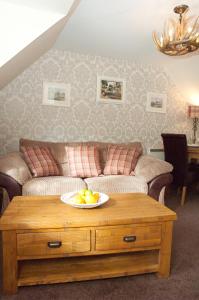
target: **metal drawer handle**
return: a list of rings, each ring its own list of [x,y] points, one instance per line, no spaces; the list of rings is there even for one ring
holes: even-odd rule
[[[124,236],[123,239],[123,241],[128,243],[129,242],[135,242],[136,240],[136,236]]]
[[[60,248],[62,246],[62,242],[60,241],[52,241],[47,243],[49,248]]]

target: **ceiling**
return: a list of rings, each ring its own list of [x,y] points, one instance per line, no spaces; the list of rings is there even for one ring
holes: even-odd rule
[[[153,29],[161,33],[163,29],[164,23],[169,17],[176,18],[176,14],[172,10],[177,5],[186,4],[190,7],[189,16],[199,16],[199,0],[187,0],[182,2],[178,0],[84,0],[80,0],[80,3],[60,34],[54,45],[54,48],[88,54],[117,58],[125,58],[143,63],[156,64],[163,66],[189,102],[193,95],[197,98],[199,104],[199,78],[198,74],[199,56],[199,51],[194,52],[191,56],[187,55],[179,57],[170,57],[156,50],[152,37]]]
[[[175,17],[173,10],[174,6],[181,4],[181,2],[174,0],[114,0],[82,0],[55,43],[54,47],[60,49],[70,50],[79,52],[88,53],[106,56],[135,59],[135,57],[141,57],[150,58],[156,55],[155,47],[152,38],[152,31],[156,30],[161,32],[165,20],[169,17]],[[185,1],[190,7],[190,15],[194,14],[199,15],[199,0],[187,0]]]
[[[0,90],[43,54],[51,48],[60,32],[72,14],[78,4],[79,0],[64,0],[58,1],[55,6],[55,0],[25,0],[0,0],[0,30],[1,44],[0,67]]]
[[[178,0],[94,0],[0,0],[11,5],[21,5],[45,13],[49,12],[54,14],[67,15],[67,19],[62,26],[63,28],[60,34],[61,27],[55,32],[58,36],[53,46],[53,48],[88,54],[97,55],[115,58],[126,58],[135,61],[152,64],[162,64],[168,71],[185,94],[190,95],[191,88],[199,99],[199,79],[198,72],[199,56],[196,52],[191,56],[173,57],[167,56],[157,51],[152,39],[152,34],[153,30],[162,32],[164,22],[169,17],[176,17],[172,10],[176,5],[183,4]],[[184,4],[190,5],[190,15],[199,16],[199,0],[186,0]],[[22,51],[21,54],[21,59],[18,63],[18,67],[11,68],[17,70],[15,75],[25,68],[25,65],[19,69],[20,64],[24,61]],[[30,54],[25,55],[31,58],[31,63],[41,55],[42,51],[36,52],[34,49],[35,57]],[[45,52],[53,44],[48,42],[48,31],[46,31],[45,48]],[[14,29],[16,22],[11,18],[10,24]],[[2,68],[0,68],[0,77],[5,78]],[[67,14],[73,2],[74,2],[73,9]],[[38,48],[42,43],[38,40]],[[8,83],[8,78],[3,84]],[[28,58],[26,66],[28,68]]]
[[[60,13],[64,14],[66,12],[68,5],[69,0],[56,0],[58,1],[52,0],[1,0],[7,2],[8,2],[11,4],[23,6],[27,6],[26,7],[35,9],[39,10],[50,11],[54,13]]]

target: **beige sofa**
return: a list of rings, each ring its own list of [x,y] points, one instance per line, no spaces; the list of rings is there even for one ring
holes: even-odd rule
[[[53,155],[58,163],[62,173],[62,176],[54,176],[33,178],[23,158],[21,151],[9,153],[6,155],[0,158],[0,185],[7,193],[10,200],[17,195],[58,195],[88,187],[90,189],[97,191],[107,193],[122,192],[134,192],[145,193],[164,203],[164,191],[166,186],[172,182],[172,176],[170,173],[173,169],[172,165],[162,160],[157,159],[151,156],[143,155],[140,156],[134,171],[136,176],[112,175],[107,176],[101,175],[97,177],[85,178],[78,178],[68,177],[68,166],[66,149],[66,145],[78,145],[81,143],[68,143],[33,141],[31,140],[21,139],[19,144],[19,150],[22,146],[33,145],[41,145],[49,147]],[[113,143],[93,142],[85,142],[85,143],[97,145],[100,155],[100,162],[103,170],[105,164],[108,147]],[[142,147],[140,143],[137,142],[133,143],[127,143],[122,145],[130,146],[135,145],[138,147]]]

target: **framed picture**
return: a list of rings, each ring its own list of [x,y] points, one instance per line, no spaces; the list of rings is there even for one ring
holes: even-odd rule
[[[149,92],[147,94],[147,98],[146,111],[151,112],[166,113],[167,95],[165,94]]]
[[[104,103],[108,103],[123,104],[125,100],[125,90],[126,86],[125,81],[124,79],[108,77],[106,76],[97,76],[97,102]]]
[[[69,107],[70,105],[70,84],[61,83],[55,82],[44,82],[43,85],[43,100],[42,104],[45,105],[62,106]]]

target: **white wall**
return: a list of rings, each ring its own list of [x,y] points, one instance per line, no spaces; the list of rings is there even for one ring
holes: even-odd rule
[[[191,104],[199,105],[199,51],[191,54],[179,57],[172,57],[168,56],[156,51],[150,56],[148,61],[152,62],[152,61],[160,66],[163,66],[168,74],[179,90],[188,103],[193,103]]]

